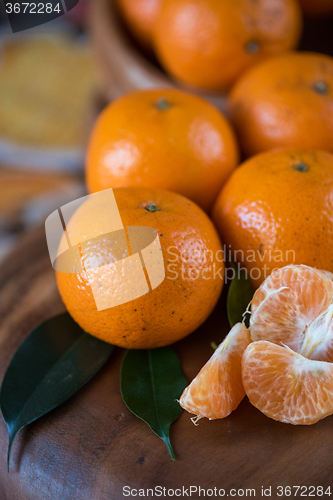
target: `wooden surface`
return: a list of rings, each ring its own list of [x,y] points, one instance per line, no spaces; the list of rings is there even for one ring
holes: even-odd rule
[[[174,489],[194,485],[204,488],[224,488],[227,493],[230,488],[256,488],[256,497],[261,497],[261,486],[273,488],[271,499],[278,498],[274,490],[277,485],[320,485],[327,487],[332,481],[333,459],[332,416],[312,426],[296,427],[270,420],[257,410],[245,399],[237,410],[226,419],[215,421],[202,420],[198,427],[194,427],[185,411],[171,429],[171,438],[177,459],[172,461],[163,442],[144,423],[129,412],[122,401],[119,388],[119,371],[123,350],[117,349],[114,356],[102,370],[66,403],[21,431],[13,446],[10,475],[6,472],[7,430],[0,416],[0,500],[123,500],[123,487],[142,488],[161,486]],[[53,272],[47,253],[44,230],[40,228],[26,235],[0,269],[0,372],[1,380],[11,358],[26,335],[43,320],[63,310],[56,288]],[[220,342],[227,330],[227,322],[221,304],[208,320],[196,333],[174,345],[181,358],[186,377],[190,380],[212,353],[210,341]]]

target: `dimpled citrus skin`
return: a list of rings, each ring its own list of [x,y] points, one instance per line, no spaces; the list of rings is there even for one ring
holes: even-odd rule
[[[165,279],[159,286],[149,293],[127,303],[105,310],[97,311],[90,287],[84,273],[74,274],[56,272],[57,283],[60,294],[69,312],[85,331],[105,341],[121,347],[139,349],[159,347],[173,343],[194,331],[211,313],[222,291],[224,272],[223,253],[218,235],[208,216],[195,204],[181,195],[165,191],[146,188],[115,188],[114,194],[124,226],[149,226],[157,230],[162,248],[165,266]],[[105,259],[109,249],[100,244],[91,247],[91,257]],[[151,212],[144,208],[153,203],[158,207],[160,211]],[[83,220],[82,227],[86,227]]]
[[[117,0],[118,7],[132,33],[135,37],[144,47],[151,48],[152,44],[153,34],[160,7],[162,0]]]
[[[240,403],[245,395],[242,383],[241,368],[241,361],[243,352],[251,341],[250,334],[246,327],[243,323],[238,323],[231,330],[223,342],[220,344],[211,357],[190,384],[184,391],[180,399],[180,404],[185,410],[198,416],[213,419],[223,418],[229,415]]]
[[[242,362],[242,378],[245,391],[251,403],[269,417],[282,422],[297,425],[310,425],[333,413],[333,363],[309,360],[288,348],[265,341],[258,341],[250,344],[243,353]]]
[[[238,147],[232,130],[228,122],[216,108],[197,96],[177,90],[170,89],[134,91],[123,96],[112,103],[103,111],[94,127],[89,143],[86,166],[86,179],[88,190],[94,192],[109,188],[129,186],[143,186],[168,190],[180,193],[194,201],[206,211],[210,210],[222,186],[238,163]]]
[[[313,149],[321,149],[333,152],[333,58],[324,54],[291,52],[265,61],[250,70],[239,79],[229,95],[228,105],[230,118],[235,128],[244,155],[248,157],[260,152],[278,147]]]
[[[157,54],[162,63],[169,72],[178,79],[188,84],[212,90],[225,92],[232,86],[241,73],[262,59],[296,47],[301,31],[301,15],[298,3],[294,0],[261,0],[254,2],[250,0],[164,0],[158,18],[154,35]]]
[[[333,272],[333,154],[321,151],[282,150],[263,153],[253,157],[241,165],[232,175],[218,197],[212,213],[213,219],[223,241],[231,250],[233,259],[245,264],[252,282],[257,288],[274,268],[280,268],[288,264],[302,264]]]

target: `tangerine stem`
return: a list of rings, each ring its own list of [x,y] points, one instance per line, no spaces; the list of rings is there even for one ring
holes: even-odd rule
[[[198,421],[204,417],[200,416],[196,415],[198,416],[193,417],[190,419],[195,426],[198,426]]]
[[[147,209],[146,210],[150,212],[161,211],[161,209],[157,207],[154,203],[151,203],[143,208]]]

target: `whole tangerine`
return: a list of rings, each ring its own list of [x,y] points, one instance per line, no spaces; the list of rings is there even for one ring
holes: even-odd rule
[[[202,324],[212,311],[221,293],[224,275],[223,249],[217,232],[208,216],[195,204],[186,198],[176,193],[146,188],[117,188],[113,191],[124,228],[131,226],[146,226],[154,228],[158,233],[163,255],[165,268],[165,277],[161,284],[147,293],[135,299],[107,309],[98,310],[94,298],[85,267],[85,263],[98,260],[100,266],[108,265],[113,256],[110,241],[107,237],[90,242],[86,240],[86,250],[81,256],[83,272],[79,273],[56,272],[57,285],[63,301],[68,311],[77,323],[87,332],[105,341],[124,348],[145,349],[164,346],[179,340],[192,332]],[[99,216],[98,211],[90,210],[89,200],[76,211],[70,222],[75,231],[84,241],[87,230]],[[108,285],[105,293],[115,293],[113,287]],[[122,271],[126,272],[125,262]]]
[[[260,152],[278,147],[312,149],[321,149],[333,152],[333,58],[326,55],[314,53],[300,53],[292,52],[265,61],[248,71],[236,84],[229,97],[229,115],[238,136],[243,153],[248,157]]]
[[[238,162],[238,147],[231,126],[217,109],[201,98],[189,93],[172,89],[134,91],[123,96],[107,106],[98,119],[92,132],[88,148],[86,167],[86,179],[88,190],[94,192],[109,188],[129,186],[143,186],[168,190],[177,192],[191,199],[206,211],[210,210],[220,190]]]
[[[296,47],[300,36],[302,24],[300,8],[296,0],[261,0],[257,1],[245,0],[164,0],[157,21],[154,38],[157,55],[164,66],[174,77],[186,84],[211,90],[224,92],[228,90],[245,70],[263,59]]]
[[[233,174],[219,195],[212,213],[213,220],[228,250],[226,255],[244,266],[249,277],[255,286],[259,286],[274,269],[290,264],[302,264],[333,272],[333,154],[322,151],[290,150],[278,150],[259,154],[244,162]]]

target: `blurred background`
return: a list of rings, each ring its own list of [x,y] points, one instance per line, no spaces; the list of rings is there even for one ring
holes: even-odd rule
[[[80,0],[76,7],[62,17],[36,28],[12,34],[3,3],[0,3],[0,261],[4,259],[22,233],[35,225],[43,223],[52,211],[65,203],[85,194],[84,175],[84,155],[90,131],[99,112],[107,102],[131,89],[174,84],[171,78],[164,73],[152,53],[136,41],[116,7],[113,0]],[[333,14],[325,12],[318,16],[303,12],[304,20],[303,32],[299,49],[320,52],[333,56]],[[206,96],[224,111],[224,96],[211,93]]]
[[[3,7],[0,2],[0,190],[0,262],[8,253],[21,233],[36,224],[42,223],[47,215],[62,203],[80,197],[85,191],[83,180],[84,150],[90,127],[96,113],[93,107],[96,96],[96,75],[86,30],[87,5],[85,0],[81,0],[74,9],[62,17],[41,26],[13,34]]]

